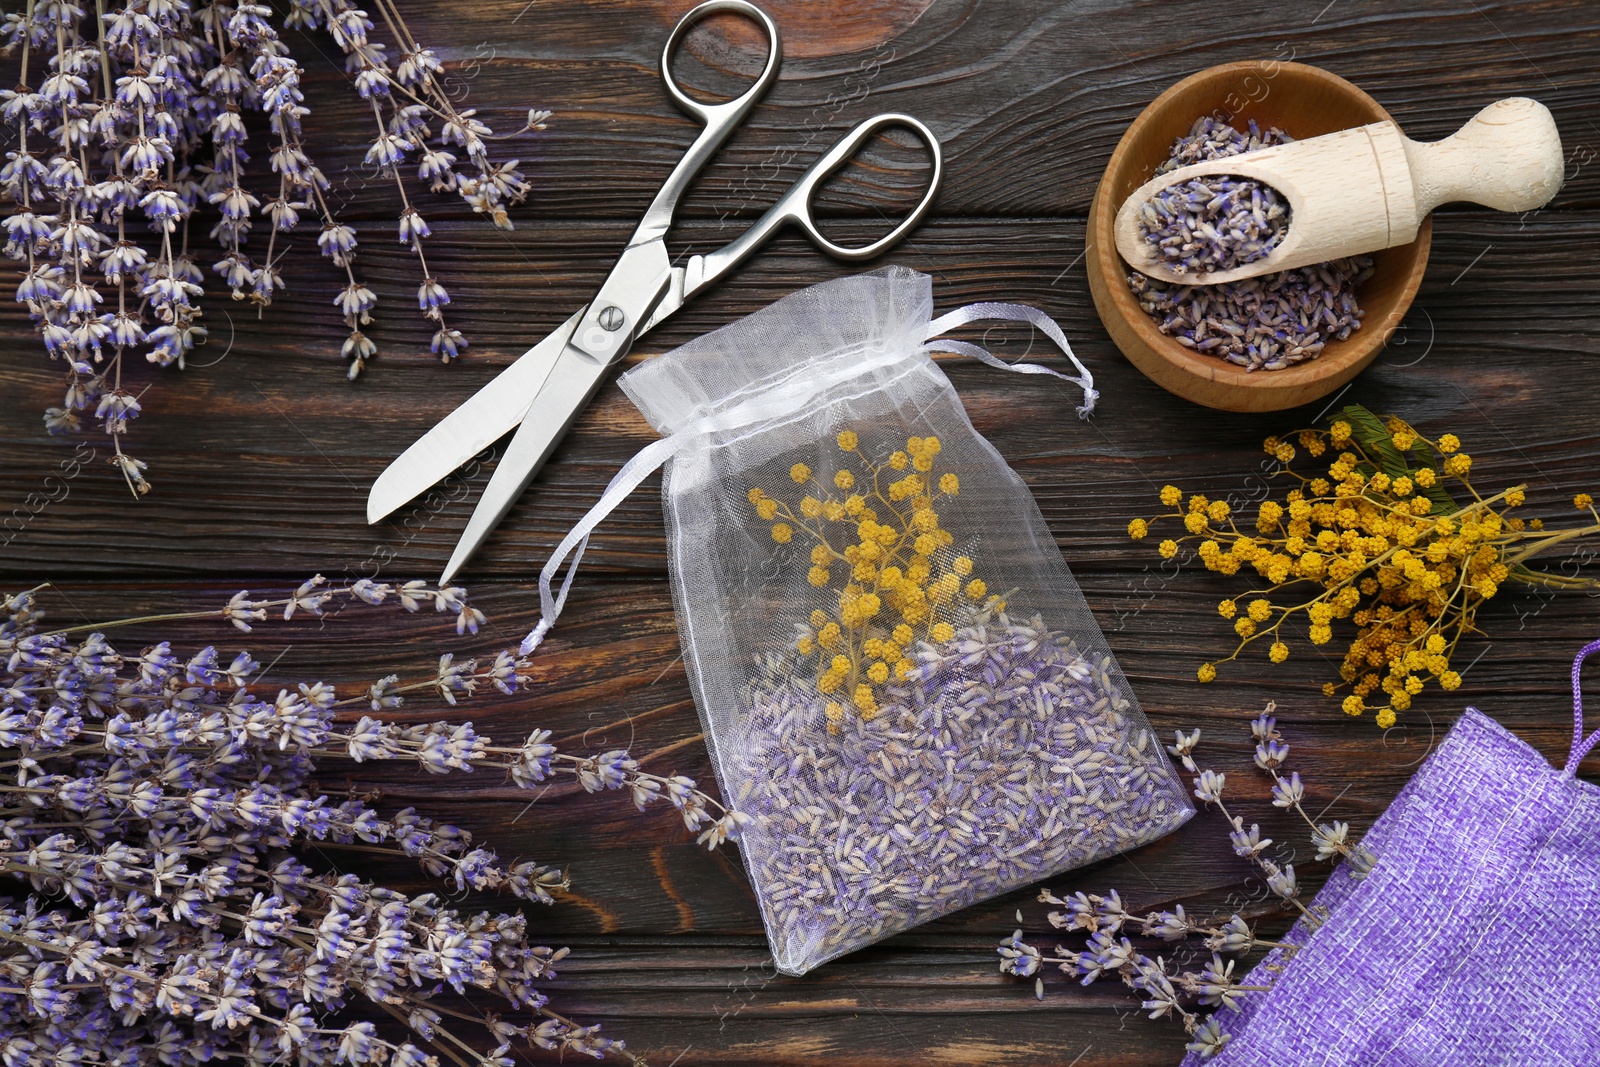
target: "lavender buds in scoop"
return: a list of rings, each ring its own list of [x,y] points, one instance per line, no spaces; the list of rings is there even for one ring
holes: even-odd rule
[[[1141,207],[1140,229],[1145,239],[1158,249],[1170,269],[1182,274],[1230,270],[1265,258],[1279,245],[1288,227],[1288,209],[1275,189],[1235,175],[1216,175],[1168,186]]]
[[[1355,298],[1356,287],[1371,274],[1372,258],[1359,256],[1206,287],[1170,284],[1130,270],[1128,284],[1160,330],[1188,349],[1253,370],[1278,370],[1318,356],[1329,340],[1343,340],[1360,327],[1362,312]],[[1198,274],[1236,268],[1269,256],[1287,234],[1293,219],[1285,198],[1269,185],[1232,175],[1214,175],[1165,187],[1141,208],[1140,231],[1174,272]],[[1205,115],[1174,145],[1169,160],[1156,169],[1158,175],[1200,162],[1232,156],[1293,140],[1274,126],[1263,131],[1253,120],[1245,133]]]

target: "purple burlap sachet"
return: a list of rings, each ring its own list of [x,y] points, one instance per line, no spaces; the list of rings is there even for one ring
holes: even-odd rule
[[[1362,841],[1378,860],[1369,875],[1358,879],[1341,866],[1317,897],[1312,913],[1327,916],[1313,933],[1303,919],[1286,939],[1299,947],[1290,960],[1280,948],[1263,960],[1243,984],[1269,984],[1272,989],[1216,1016],[1233,1040],[1209,1060],[1191,1052],[1184,1067],[1331,1067],[1337,1065],[1442,1067],[1600,1065],[1600,787],[1575,778],[1579,763],[1600,738],[1600,730],[1584,738],[1579,673],[1585,656],[1600,650],[1600,640],[1582,649],[1572,667],[1576,728],[1566,768],[1557,771],[1533,748],[1475,709],[1470,707]]]

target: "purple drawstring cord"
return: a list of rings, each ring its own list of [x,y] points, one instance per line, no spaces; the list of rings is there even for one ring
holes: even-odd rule
[[[1570,756],[1563,773],[1563,777],[1574,777],[1580,763],[1600,741],[1600,729],[1596,730],[1585,739],[1583,731],[1581,672],[1582,664],[1587,656],[1600,650],[1600,639],[1587,645],[1577,654],[1572,666],[1572,682],[1575,722],[1573,743]]]

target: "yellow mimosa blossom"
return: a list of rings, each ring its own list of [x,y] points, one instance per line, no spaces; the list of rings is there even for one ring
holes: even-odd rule
[[[1525,485],[1491,495],[1480,493],[1468,479],[1474,463],[1453,434],[1432,440],[1400,418],[1380,419],[1352,405],[1324,431],[1311,429],[1263,441],[1264,450],[1287,465],[1295,456],[1293,441],[1312,458],[1330,453],[1324,469],[1303,474],[1287,468],[1278,472],[1294,485],[1281,501],[1264,501],[1255,515],[1255,529],[1240,530],[1226,504],[1165,485],[1159,499],[1169,511],[1153,520],[1137,517],[1127,525],[1130,539],[1143,540],[1155,521],[1180,521],[1185,534],[1158,542],[1161,558],[1174,559],[1183,541],[1196,541],[1196,555],[1206,568],[1226,576],[1251,571],[1250,593],[1218,603],[1218,615],[1232,622],[1239,644],[1222,662],[1236,658],[1248,644],[1262,639],[1274,664],[1290,657],[1288,620],[1304,616],[1313,646],[1332,642],[1334,625],[1352,625],[1354,635],[1326,695],[1349,689],[1342,708],[1354,716],[1372,710],[1379,727],[1388,728],[1432,682],[1449,691],[1462,685],[1450,659],[1464,635],[1478,631],[1478,611],[1512,581],[1555,589],[1600,587],[1595,580],[1534,571],[1526,561],[1545,549],[1600,530],[1600,523],[1547,533],[1542,522],[1506,514],[1528,501]],[[1215,661],[1197,672],[1203,682],[1216,677]],[[1587,492],[1573,499],[1580,511],[1593,508]]]
[[[982,619],[1006,609],[1001,597],[989,597],[986,582],[972,575],[976,566],[972,557],[946,555],[956,536],[942,527],[935,502],[957,494],[962,485],[956,472],[935,473],[934,464],[942,446],[936,437],[911,437],[879,464],[865,445],[860,431],[839,430],[834,443],[861,464],[860,471],[840,470],[818,487],[812,465],[797,461],[788,469],[792,482],[815,487],[795,505],[803,522],[782,502],[755,488],[746,495],[760,519],[774,523],[769,532],[782,545],[799,536],[810,537],[808,583],[818,589],[833,588],[837,595],[835,608],[810,612],[810,629],[796,640],[794,650],[815,664],[817,692],[848,696],[826,704],[827,729],[837,732],[852,709],[865,721],[872,721],[884,708],[881,687],[905,681],[916,668],[908,653],[920,638],[937,644],[953,640],[965,619]],[[916,468],[898,478],[884,477],[887,471],[903,471]],[[847,566],[842,572],[832,565],[841,559]]]

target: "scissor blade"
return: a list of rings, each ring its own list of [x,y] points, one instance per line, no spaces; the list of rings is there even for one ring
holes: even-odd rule
[[[580,350],[569,346],[564,350],[523,420],[483,493],[439,581],[448,582],[488,536],[527,487],[610,370],[610,365],[592,359]]]
[[[414,499],[474,457],[521,422],[565,349],[566,342],[586,311],[584,307],[489,382],[399,455],[382,473],[371,488],[367,504],[368,523],[374,523]]]

